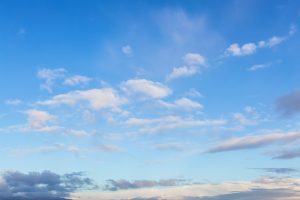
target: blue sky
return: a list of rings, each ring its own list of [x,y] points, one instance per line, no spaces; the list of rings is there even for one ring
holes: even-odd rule
[[[299,116],[300,110],[300,71],[299,64],[300,40],[298,29],[300,22],[300,3],[296,1],[190,1],[30,1],[0,1],[0,152],[1,162],[0,191],[3,197],[17,196],[33,198],[37,196],[85,199],[161,199],[205,199],[209,196],[214,199],[243,198],[252,194],[264,199],[278,200],[288,192],[293,197],[300,196],[293,185],[299,184],[300,132]],[[11,183],[29,184],[36,193],[31,193]],[[45,176],[57,178],[59,185],[54,188]],[[207,194],[207,188],[213,188],[216,183],[220,190],[213,189]],[[33,184],[23,180],[38,180]]]

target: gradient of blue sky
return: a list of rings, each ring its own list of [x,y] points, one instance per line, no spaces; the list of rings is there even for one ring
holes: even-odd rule
[[[23,172],[48,170],[61,174],[82,171],[101,185],[110,179],[140,180],[183,179],[194,182],[223,183],[227,181],[252,181],[264,175],[264,171],[254,169],[277,168],[298,169],[300,155],[299,144],[300,138],[299,119],[300,58],[300,38],[297,30],[300,24],[300,2],[295,1],[95,1],[0,1],[0,139],[1,171],[14,170]],[[288,152],[296,156],[283,160],[280,156]]]

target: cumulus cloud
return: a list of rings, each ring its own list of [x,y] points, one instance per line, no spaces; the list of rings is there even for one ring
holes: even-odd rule
[[[182,98],[177,100],[176,101],[175,99],[174,104],[177,106],[187,109],[199,109],[204,108],[202,107],[204,106],[199,103],[191,100],[187,98]]]
[[[107,184],[106,184],[104,189],[107,190],[113,191],[122,190],[134,189],[141,188],[158,187],[175,186],[180,185],[185,182],[187,181],[183,179],[163,179],[158,181],[146,180],[136,180],[131,182],[126,180],[115,180],[109,179],[111,180],[107,180]]]
[[[124,98],[120,97],[116,91],[111,88],[104,88],[102,89],[78,90],[69,92],[67,93],[57,95],[48,100],[42,101],[38,101],[37,104],[40,105],[54,106],[63,105],[75,106],[75,105],[83,102],[84,103],[88,103],[89,107],[93,109],[98,110],[108,108],[116,108],[122,104],[126,103],[128,101]]]
[[[286,40],[290,37],[296,32],[296,28],[295,26],[291,26],[290,28],[287,36],[280,37],[278,36],[273,36],[270,38],[266,40],[262,40],[256,43],[247,43],[240,46],[238,43],[234,43],[229,46],[226,50],[224,55],[227,56],[241,56],[254,54],[257,50],[259,48],[271,48],[280,44]]]
[[[3,182],[0,186],[0,198],[3,199],[40,199],[47,199],[52,200],[58,198],[64,199],[70,196],[71,193],[82,189],[93,189],[97,188],[97,186],[92,179],[83,176],[83,172],[76,172],[60,175],[50,171],[24,173],[16,171],[7,171],[1,174],[1,178]]]
[[[140,94],[149,97],[157,99],[163,98],[168,96],[172,93],[171,89],[164,85],[158,82],[154,82],[149,80],[143,79],[132,79],[126,81],[121,84],[121,87],[126,93],[131,94]]]
[[[199,72],[199,71],[198,67],[194,66],[183,66],[181,67],[177,67],[173,68],[172,72],[167,76],[166,80],[171,80],[176,79],[182,77],[186,77],[191,76]]]
[[[91,81],[91,78],[84,76],[79,75],[76,75],[69,77],[64,80],[63,84],[66,85],[72,86],[79,85],[85,85]]]
[[[275,103],[278,110],[284,114],[286,116],[290,116],[294,114],[296,114],[300,112],[300,90],[295,90],[286,95],[282,96],[277,99]]]
[[[229,139],[222,141],[211,148],[206,152],[210,153],[214,153],[227,151],[231,151],[245,149],[250,149],[257,148],[269,145],[276,143],[283,143],[292,142],[300,139],[300,132],[292,132],[284,133],[281,132],[277,133],[272,133],[261,135],[253,135],[235,138]]]
[[[132,56],[133,54],[133,53],[132,49],[130,45],[125,45],[127,46],[123,46],[121,49],[124,54],[128,56]]]
[[[255,53],[257,47],[256,46],[254,43],[247,43],[243,45],[240,48],[239,44],[235,43],[233,44],[231,44],[227,49],[225,53],[225,55],[238,56],[249,55]]]
[[[187,53],[183,58],[184,62],[189,65],[204,65],[205,63],[205,58],[201,55],[197,53]]]
[[[187,66],[177,67],[173,68],[171,73],[168,76],[167,74],[166,80],[168,81],[182,77],[186,77],[191,76],[195,74],[199,73],[200,69],[199,66],[205,66],[205,58],[201,55],[197,53],[187,53],[183,58],[184,61]]]
[[[53,91],[53,86],[57,83],[55,82],[60,81],[59,83],[64,85],[71,86],[85,85],[89,83],[92,79],[88,77],[80,75],[70,75],[67,70],[63,68],[59,68],[53,69],[44,68],[39,70],[38,69],[37,76],[38,78],[44,80],[45,82],[39,86],[41,87],[39,88],[46,90],[50,93],[54,92]]]
[[[30,130],[45,131],[51,131],[56,130],[59,128],[56,126],[48,126],[47,123],[56,119],[56,116],[52,115],[45,111],[33,109],[29,110],[28,109],[25,113],[27,114],[27,121],[28,127]]]
[[[54,84],[56,79],[62,78],[66,76],[66,70],[64,68],[50,69],[44,68],[37,71],[37,77],[44,80],[46,82],[40,85],[41,90],[42,89],[44,89],[51,93],[52,92],[52,88]]]

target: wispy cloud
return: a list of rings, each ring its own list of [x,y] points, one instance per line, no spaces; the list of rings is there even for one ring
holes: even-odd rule
[[[263,69],[269,67],[273,64],[271,63],[265,63],[263,64],[259,64],[253,65],[246,70],[251,71],[253,72],[261,69]]]
[[[184,149],[184,145],[180,143],[176,142],[169,142],[165,143],[160,143],[152,145],[151,146],[152,149],[159,150],[159,151],[164,150],[169,150],[182,151]]]
[[[159,104],[164,107],[172,109],[176,108],[188,110],[198,109],[202,109],[204,106],[201,104],[188,98],[184,97],[176,100],[172,103],[161,100],[158,101]]]
[[[177,67],[173,68],[171,73],[168,75],[166,80],[170,80],[175,79],[182,77],[186,77],[191,76],[199,72],[199,71],[198,67],[194,66],[183,66],[181,67]]]
[[[195,53],[187,53],[183,58],[183,60],[185,64],[184,66],[178,67],[173,68],[171,73],[168,76],[167,74],[166,80],[168,81],[179,78],[184,77],[188,77],[196,74],[200,72],[201,69],[200,66],[206,66],[205,59],[201,54]]]
[[[25,112],[27,116],[27,121],[28,127],[24,128],[26,129],[38,131],[43,132],[49,132],[54,131],[60,129],[60,127],[56,126],[49,126],[48,123],[55,120],[57,117],[48,113],[48,112],[40,110],[32,109],[30,110],[28,110]]]
[[[152,98],[158,99],[163,98],[169,96],[172,92],[172,90],[168,87],[162,84],[162,83],[150,81],[151,80],[141,79],[133,79],[125,81],[121,85],[121,87],[127,94],[132,95],[136,94],[137,95],[141,95]]]
[[[284,177],[285,178],[267,177],[262,177],[252,181],[234,181],[218,183],[208,183],[194,184],[184,179],[165,179],[166,183],[159,181],[140,180],[136,181],[120,180],[108,180],[106,187],[108,191],[102,191],[91,193],[85,193],[83,192],[72,195],[75,197],[80,195],[83,199],[87,198],[93,200],[99,199],[108,199],[117,200],[121,199],[140,200],[160,200],[164,199],[185,200],[223,200],[227,199],[234,200],[250,200],[257,199],[280,200],[295,200],[300,197],[299,190],[299,179]]]
[[[146,180],[136,180],[131,182],[126,180],[107,180],[107,184],[106,184],[104,189],[112,191],[123,190],[133,189],[142,188],[160,187],[165,186],[163,187],[170,186],[174,186],[181,185],[187,181],[183,179],[163,179],[158,181]]]
[[[122,148],[116,145],[110,144],[100,144],[102,145],[97,145],[97,148],[102,151],[107,152],[115,153],[122,152],[123,150]]]
[[[277,108],[282,114],[286,116],[290,116],[294,114],[300,113],[300,90],[295,90],[291,92],[290,93],[280,97],[276,100],[275,104]]]
[[[45,80],[45,83],[41,84],[40,87],[42,89],[44,89],[51,93],[52,91],[52,87],[54,86],[55,82],[55,80],[61,78],[65,77],[66,73],[66,70],[63,68],[52,69],[42,68],[44,69],[40,69],[37,73],[37,77],[41,79]]]
[[[88,84],[91,80],[91,78],[84,76],[78,75],[74,75],[76,76],[72,76],[65,79],[63,83],[65,85],[73,86],[80,85],[84,85]]]
[[[285,133],[281,132],[276,133],[272,133],[261,135],[253,135],[247,136],[228,139],[219,143],[215,145],[206,152],[208,153],[214,153],[228,151],[232,151],[246,149],[252,149],[261,147],[269,145],[276,143],[283,143],[292,142],[300,139],[300,132],[295,131],[297,132],[289,132]]]
[[[166,117],[156,118],[130,118],[125,122],[127,125],[140,127],[139,131],[143,133],[153,133],[157,132],[170,130],[175,129],[189,128],[198,127],[215,127],[222,126],[226,124],[226,121],[222,119],[204,119],[200,120],[200,119],[183,118],[179,116],[164,116]],[[153,126],[154,122],[157,125]]]
[[[108,108],[116,108],[121,105],[127,102],[127,99],[123,98],[118,95],[117,91],[111,88],[103,88],[101,89],[77,90],[62,94],[56,95],[50,99],[49,100],[39,101],[37,103],[38,105],[51,106],[56,106],[63,105],[74,106],[80,103],[88,103],[89,107],[93,109],[98,110]]]
[[[276,152],[273,158],[274,159],[281,159],[285,160],[299,158],[300,156],[300,149],[298,148],[295,149],[283,150]]]
[[[255,168],[253,169],[259,170],[270,173],[281,174],[290,174],[299,172],[299,170],[292,168]]]
[[[9,99],[5,101],[5,104],[9,105],[14,106],[20,105],[22,102],[20,99]]]
[[[123,54],[127,55],[128,56],[132,56],[133,55],[133,51],[130,45],[126,45],[121,48]]]
[[[36,147],[26,148],[19,148],[15,149],[10,153],[14,156],[26,156],[34,154],[45,154],[57,152],[68,152],[73,154],[77,156],[79,156],[81,151],[80,148],[73,145],[58,144],[55,144],[51,145],[45,145]]]

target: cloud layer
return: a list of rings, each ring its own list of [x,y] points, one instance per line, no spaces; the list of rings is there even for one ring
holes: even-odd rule
[[[16,171],[7,171],[2,173],[0,181],[0,198],[3,199],[52,199],[63,199],[69,197],[71,193],[77,191],[81,189],[93,189],[97,188],[97,186],[92,179],[84,177],[82,172],[77,172],[61,175],[59,175],[50,171],[36,172],[23,173]]]

